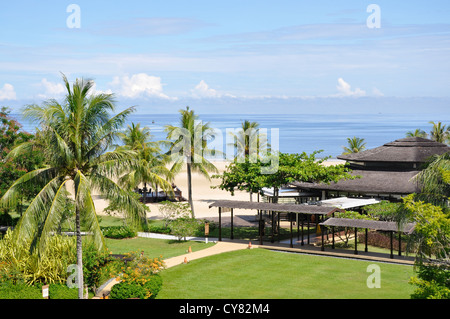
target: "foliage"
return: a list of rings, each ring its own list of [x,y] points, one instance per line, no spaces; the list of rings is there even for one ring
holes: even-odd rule
[[[450,249],[450,216],[442,211],[442,208],[422,201],[416,201],[413,195],[409,195],[403,198],[403,204],[406,211],[409,215],[411,220],[416,223],[413,238],[416,244],[417,250],[417,258],[416,262],[421,263],[423,259],[433,256],[437,259],[449,261],[450,257],[449,255]]]
[[[239,163],[235,161],[228,166],[225,172],[221,175],[215,175],[214,178],[221,178],[221,184],[215,187],[228,191],[233,195],[235,190],[244,190],[250,192],[257,192],[263,188],[266,187],[275,189],[275,201],[277,197],[279,188],[295,181],[302,182],[321,182],[325,183],[336,182],[341,179],[347,178],[348,179],[354,178],[349,174],[349,170],[347,166],[342,164],[326,166],[321,164],[329,157],[321,159],[316,158],[317,151],[309,155],[304,152],[300,154],[291,154],[283,153],[271,154],[268,158],[244,163]],[[268,169],[269,158],[277,162],[276,169],[269,174],[264,174],[264,168]]]
[[[349,154],[356,153],[360,152],[365,149],[366,142],[365,144],[364,139],[364,138],[353,137],[351,138],[347,138],[348,147],[343,147],[344,149],[344,153],[342,154]]]
[[[2,262],[0,265],[0,281],[9,280],[15,283],[19,282],[23,282],[27,284],[42,283],[60,283],[65,282],[67,275],[67,267],[75,262],[75,239],[71,237],[56,235],[50,238],[48,244],[44,250],[39,252],[35,250],[31,252],[28,248],[31,244],[25,239],[15,240],[13,231],[8,230],[4,237],[0,242],[0,259]]]
[[[162,285],[162,280],[158,273],[165,267],[161,257],[152,259],[133,252],[129,254],[132,261],[127,264],[127,267],[122,268],[122,274],[118,277],[122,280],[120,283],[113,286],[111,290],[111,299],[122,299],[135,298],[144,299],[155,298],[159,291]]]
[[[450,215],[444,212],[440,206],[436,206],[432,204],[417,200],[413,193],[403,199],[403,204],[409,219],[416,223],[414,233],[410,236],[416,250],[416,258],[415,263],[418,275],[412,278],[410,283],[418,287],[411,298],[449,298],[450,294],[450,274],[449,270],[450,258]]]
[[[165,130],[167,133],[167,140],[170,141],[170,160],[173,164],[170,171],[175,174],[179,173],[183,164],[186,163],[187,176],[188,182],[188,200],[191,206],[191,214],[194,219],[195,213],[192,196],[192,171],[199,173],[210,180],[209,172],[218,173],[217,168],[206,157],[209,155],[214,155],[218,151],[209,149],[207,143],[214,135],[214,130],[211,128],[209,123],[202,123],[194,112],[187,107],[185,110],[180,110],[180,121],[179,126],[166,125]]]
[[[37,285],[31,286],[24,283],[14,283],[9,281],[3,282],[0,281],[0,299],[43,299],[42,294],[42,290],[41,285]]]
[[[406,137],[416,137],[427,138],[428,136],[428,134],[424,131],[420,129],[416,129],[415,131],[409,131],[406,133]]]
[[[20,144],[34,139],[34,135],[21,131],[21,125],[15,120],[9,116],[10,110],[3,106],[0,111],[0,194],[0,198],[6,192],[13,182],[25,174],[29,171],[43,166],[44,157],[42,153],[35,148],[30,149],[19,156],[6,160],[7,156],[14,147]],[[27,199],[35,193],[39,185],[28,185],[21,188],[21,196],[15,205],[9,208],[16,210],[19,215],[22,215],[23,205],[23,201]],[[0,212],[5,209],[0,209]]]
[[[443,125],[440,121],[436,123],[432,121],[428,122],[433,125],[432,126],[432,130],[430,131],[430,135],[431,139],[437,142],[441,143],[445,143],[449,140],[450,134],[450,127],[446,127],[446,125]]]
[[[42,292],[42,288],[43,284],[28,285],[24,283],[16,284],[11,283],[13,282],[4,282],[0,284],[0,299],[43,299]],[[77,291],[73,289],[68,288],[66,284],[49,284],[49,299],[77,299]]]
[[[32,244],[32,249],[38,247],[37,251],[42,252],[50,240],[51,234],[57,231],[60,226],[67,196],[65,189],[73,184],[75,227],[77,238],[77,264],[82,264],[82,251],[81,228],[90,234],[89,239],[95,243],[98,250],[106,249],[99,225],[91,191],[94,187],[107,200],[115,199],[117,204],[128,217],[136,223],[145,222],[146,212],[144,205],[132,197],[115,182],[114,178],[122,175],[133,169],[135,152],[125,150],[108,151],[121,127],[134,108],[128,108],[111,117],[110,112],[115,112],[115,100],[113,94],[97,94],[93,92],[94,82],[90,80],[78,79],[71,85],[63,74],[64,85],[67,91],[62,103],[52,99],[44,102],[42,106],[36,105],[27,105],[24,111],[25,117],[40,124],[39,138],[22,143],[9,152],[7,159],[14,159],[35,148],[45,154],[46,167],[29,171],[14,182],[1,199],[0,206],[12,207],[18,203],[23,187],[31,185],[42,185],[24,213],[16,228],[18,237],[27,240],[27,244]],[[80,277],[79,297],[83,296],[83,273]]]
[[[102,232],[104,237],[109,238],[117,239],[132,238],[137,236],[137,234],[136,230],[131,227],[127,226],[111,226],[107,227],[102,227]]]
[[[159,211],[163,218],[165,227],[168,227],[169,223],[174,220],[178,218],[185,218],[191,215],[191,212],[189,203],[178,202],[164,201],[165,202],[161,202],[161,206],[159,207]]]
[[[178,241],[184,239],[185,241],[187,236],[192,236],[198,232],[199,228],[204,227],[204,223],[201,221],[194,218],[186,217],[182,217],[174,220],[170,222],[169,226],[171,231],[171,234],[178,237]]]
[[[173,189],[170,182],[173,178],[173,171],[166,167],[169,162],[169,156],[163,153],[160,147],[166,141],[159,141],[157,142],[151,141],[152,135],[147,127],[141,128],[139,123],[128,125],[127,131],[118,133],[118,136],[124,145],[118,147],[117,150],[129,150],[137,152],[135,167],[129,172],[120,177],[119,184],[129,190],[138,188],[141,183],[145,184],[143,190],[144,193],[143,202],[146,203],[147,183],[156,190],[160,186],[168,195],[173,195]]]
[[[450,268],[448,264],[444,265],[429,264],[425,267],[419,267],[418,274],[410,279],[410,284],[416,285],[416,289],[411,296],[412,299],[450,299]]]
[[[103,273],[102,272],[102,268],[108,263],[112,262],[109,252],[98,251],[93,244],[87,244],[83,250],[83,271],[85,283],[91,290],[95,290],[95,288],[100,286],[102,282],[101,283]]]
[[[397,218],[397,212],[402,208],[401,203],[398,203],[386,201],[381,201],[380,203],[369,205],[363,207],[364,212],[372,218],[372,219],[386,221],[395,221]]]
[[[111,289],[110,294],[110,298],[113,299],[148,299],[146,292],[146,288],[145,288],[141,285],[137,285],[132,283],[126,282],[120,282],[122,283],[115,284]]]
[[[425,168],[419,173],[415,179],[421,187],[421,192],[415,196],[416,198],[440,206],[446,210],[448,207],[448,202],[450,195],[450,153],[445,153],[441,155],[433,155],[427,163]]]

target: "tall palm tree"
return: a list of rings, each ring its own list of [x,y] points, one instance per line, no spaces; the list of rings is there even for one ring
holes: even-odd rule
[[[420,129],[416,129],[415,131],[409,131],[406,133],[406,137],[418,137],[427,138],[428,136],[428,134],[424,131]]]
[[[365,149],[366,142],[365,144],[364,139],[364,138],[353,137],[351,138],[347,138],[348,145],[347,147],[343,147],[344,149],[344,153],[342,154],[346,154],[357,153]]]
[[[154,188],[157,195],[159,186],[167,193],[172,194],[173,190],[170,182],[173,180],[173,173],[167,168],[170,158],[165,154],[163,154],[159,145],[165,141],[151,141],[152,137],[150,131],[147,127],[141,128],[139,122],[136,126],[133,122],[125,131],[118,135],[124,144],[116,149],[132,150],[137,152],[137,162],[134,169],[120,178],[119,183],[126,188],[131,189],[137,188],[139,184],[144,183],[144,205],[146,201],[147,184]]]
[[[232,132],[230,132],[234,142],[231,144],[234,146],[236,154],[235,154],[237,158],[242,158],[246,161],[255,160],[261,156],[262,151],[267,151],[270,146],[267,142],[267,138],[266,134],[261,133],[259,129],[259,123],[246,120],[241,123],[241,127],[236,134]]]
[[[10,152],[9,156],[16,156],[39,143],[46,157],[47,166],[27,173],[17,180],[3,196],[0,203],[7,206],[14,204],[20,194],[21,185],[34,184],[42,185],[42,189],[37,194],[23,214],[14,231],[16,238],[25,238],[34,243],[30,249],[35,249],[39,252],[44,248],[49,238],[59,227],[67,197],[66,189],[70,191],[74,200],[74,206],[77,258],[79,298],[83,298],[83,281],[82,240],[81,233],[82,227],[99,250],[105,249],[105,244],[100,228],[91,191],[96,190],[110,200],[114,199],[117,204],[133,221],[142,222],[146,217],[145,207],[117,184],[112,178],[123,173],[133,163],[131,159],[134,153],[124,150],[107,152],[112,143],[115,135],[123,124],[126,118],[134,109],[129,108],[112,117],[108,114],[116,109],[113,94],[92,94],[93,81],[78,79],[71,85],[63,74],[63,79],[67,92],[65,98],[61,104],[54,99],[44,102],[42,106],[30,105],[25,108],[24,115],[40,124],[41,129],[39,142],[31,141],[20,145]]]
[[[433,125],[432,129],[430,132],[431,139],[437,142],[442,143],[446,143],[450,136],[450,132],[448,127],[447,129],[445,124],[444,126],[440,121],[436,123],[432,121],[428,122]]]
[[[212,155],[214,151],[207,148],[207,141],[214,135],[214,130],[210,127],[208,123],[203,124],[194,112],[187,107],[179,111],[180,115],[180,121],[179,126],[166,125],[165,130],[167,133],[167,139],[173,141],[169,151],[173,163],[172,172],[179,172],[183,164],[186,163],[188,187],[188,199],[191,207],[192,217],[195,218],[194,208],[192,194],[192,171],[198,172],[211,181],[211,178],[208,172],[218,172],[217,168],[204,156]]]

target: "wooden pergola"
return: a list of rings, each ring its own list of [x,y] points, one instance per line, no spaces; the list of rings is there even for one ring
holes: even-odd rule
[[[324,239],[325,227],[331,227],[332,231],[332,249],[335,249],[334,227],[347,227],[354,228],[355,234],[355,245],[354,254],[358,254],[357,245],[357,232],[358,228],[365,230],[365,252],[368,252],[368,244],[367,240],[368,234],[368,229],[390,232],[390,258],[393,259],[394,258],[393,251],[393,235],[396,231],[399,235],[399,246],[398,255],[401,256],[401,233],[411,234],[413,231],[416,223],[407,223],[403,225],[401,229],[398,228],[398,223],[396,222],[380,221],[359,219],[337,218],[330,218],[325,221],[319,224],[322,226],[326,226],[321,228],[322,243],[321,250],[324,251]]]
[[[307,226],[309,230],[311,220],[311,216],[315,216],[316,229],[319,224],[319,219],[331,215],[335,212],[344,210],[335,207],[303,204],[271,203],[257,202],[222,200],[213,202],[208,207],[218,207],[219,219],[219,236],[218,240],[222,242],[222,213],[226,210],[231,212],[231,230],[230,239],[234,239],[233,230],[233,209],[244,209],[257,210],[259,215],[259,241],[261,246],[263,243],[263,238],[264,222],[262,218],[262,212],[265,211],[271,212],[272,218],[272,242],[274,242],[274,237],[275,217],[274,212],[279,213],[281,212],[288,213],[288,218],[290,222],[290,247],[293,248],[293,221],[298,219],[298,215],[302,215],[301,230],[301,245],[304,245],[303,237],[304,233],[304,218],[306,215]],[[300,237],[300,223],[297,223],[297,233]],[[309,245],[310,239],[309,232],[308,233],[307,242]],[[278,226],[280,222],[280,216],[278,213]],[[297,214],[296,218],[293,217]]]

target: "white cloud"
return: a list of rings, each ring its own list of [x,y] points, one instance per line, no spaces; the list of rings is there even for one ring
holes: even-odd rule
[[[201,80],[195,87],[194,89],[190,90],[192,96],[198,98],[208,98],[229,97],[235,97],[232,95],[227,93],[223,94],[219,93],[217,90],[210,88],[208,84],[203,80]]]
[[[62,83],[53,83],[49,81],[45,78],[44,77],[40,83],[40,87],[44,88],[44,93],[38,94],[39,99],[40,98],[56,98],[61,97],[64,93],[66,89]]]
[[[379,97],[383,97],[384,95],[385,94],[378,89],[379,88],[374,87],[372,91],[373,95]]]
[[[6,83],[5,83],[1,89],[0,87],[0,101],[5,100],[15,100],[17,99],[15,90],[14,89],[13,85]]]
[[[130,98],[134,98],[146,96],[149,97],[156,97],[164,99],[173,99],[163,93],[163,86],[161,82],[161,77],[151,76],[144,73],[138,73],[140,74],[135,74],[130,77],[126,76],[118,77],[120,76],[115,76],[110,84],[113,86],[114,91],[119,95]]]
[[[356,97],[365,96],[366,94],[366,92],[365,91],[360,89],[361,88],[357,88],[353,90],[352,91],[350,84],[346,82],[341,78],[339,78],[337,88],[340,93],[337,94],[337,96],[352,96]]]

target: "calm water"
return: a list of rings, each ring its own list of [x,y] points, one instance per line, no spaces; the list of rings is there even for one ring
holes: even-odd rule
[[[287,153],[300,153],[304,151],[310,153],[316,150],[324,150],[318,157],[327,156],[335,157],[343,152],[343,148],[347,143],[347,138],[354,136],[364,138],[368,149],[373,148],[404,137],[407,131],[414,131],[417,127],[429,133],[431,126],[428,121],[440,121],[446,124],[450,124],[450,115],[443,115],[426,118],[421,114],[395,115],[391,114],[387,115],[381,114],[376,115],[350,114],[303,115],[299,114],[262,114],[258,115],[250,114],[200,114],[200,120],[207,122],[219,133],[218,138],[222,132],[224,145],[226,145],[226,129],[239,129],[243,120],[255,121],[259,123],[261,128],[267,129],[269,143],[275,144],[270,128],[279,129],[279,151]],[[129,117],[128,122],[141,123],[141,127],[148,126],[156,141],[167,138],[163,127],[168,124],[177,125],[179,120],[179,113],[172,114],[134,114]],[[34,133],[34,126],[21,120],[20,116],[14,115],[23,126],[23,130]]]

